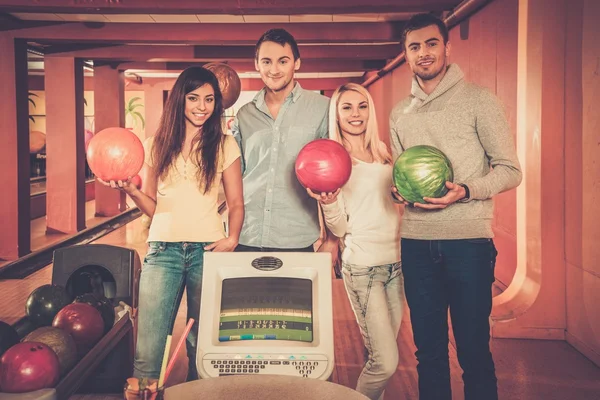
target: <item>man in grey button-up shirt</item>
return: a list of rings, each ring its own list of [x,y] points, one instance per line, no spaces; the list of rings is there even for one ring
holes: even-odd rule
[[[300,57],[297,44],[292,36],[283,29],[273,29],[265,33],[257,43],[255,64],[265,85],[252,101],[238,111],[232,129],[242,151],[245,218],[237,251],[275,251],[286,250],[313,251],[313,245],[320,237],[319,209],[316,201],[310,197],[295,176],[294,164],[301,147],[313,140],[328,137],[328,98],[312,91],[304,90],[294,79],[294,72],[300,68]],[[328,233],[328,238],[318,251],[331,251],[335,258],[337,251],[337,240]]]

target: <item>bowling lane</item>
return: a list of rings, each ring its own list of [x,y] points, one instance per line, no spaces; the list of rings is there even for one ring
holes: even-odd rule
[[[0,280],[0,303],[2,306],[0,309],[0,320],[12,324],[14,323],[25,315],[25,302],[31,291],[40,286],[46,284],[51,283],[52,273],[52,264],[51,264],[23,279],[11,280]],[[94,242],[108,244],[130,248],[136,250],[142,259],[145,255],[146,247],[145,241],[147,236],[147,229],[143,228],[142,218],[138,218],[130,223],[114,231]],[[91,202],[90,207],[93,207],[93,202]]]

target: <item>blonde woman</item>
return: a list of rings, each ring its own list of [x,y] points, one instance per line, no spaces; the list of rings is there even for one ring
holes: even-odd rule
[[[347,149],[353,161],[353,167],[350,179],[342,188],[333,193],[316,194],[309,190],[309,194],[322,204],[326,224],[333,234],[343,240],[342,264],[343,280],[368,352],[368,357],[358,381],[356,390],[373,400],[382,399],[385,386],[396,370],[398,363],[397,337],[402,319],[404,299],[403,275],[401,269],[399,239],[400,218],[389,192],[392,179],[392,159],[385,145],[379,138],[375,110],[371,96],[365,88],[352,82],[338,88],[331,98],[329,116],[329,135],[331,139],[339,142]]]

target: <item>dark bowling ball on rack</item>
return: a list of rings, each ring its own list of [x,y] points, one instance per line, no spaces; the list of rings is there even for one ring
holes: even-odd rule
[[[58,382],[60,375],[60,367],[58,358],[52,349],[43,343],[35,342],[26,342],[17,344],[6,351],[0,360],[0,391],[10,393],[21,393],[54,387]]]
[[[19,338],[22,338],[36,329],[37,327],[32,321],[30,317],[26,316],[24,316],[12,325],[15,330],[16,331]]]
[[[65,286],[68,293],[74,298],[84,294],[91,293],[98,297],[104,297],[107,283],[108,283],[107,276],[102,273],[102,268],[94,265],[87,265],[78,269],[78,270],[71,274]]]
[[[74,340],[69,333],[57,328],[47,326],[39,328],[27,335],[21,342],[37,342],[45,344],[53,350],[58,357],[60,368],[60,375],[63,376],[70,371],[72,367],[74,367],[78,360],[78,356],[76,344]]]
[[[39,287],[30,294],[26,302],[26,314],[37,327],[51,325],[54,318],[59,311],[65,306],[72,302],[72,298],[63,286],[48,284]]]
[[[56,328],[62,329],[70,334],[75,341],[78,351],[79,356],[83,356],[100,340],[104,333],[104,322],[100,313],[95,307],[85,303],[73,303],[66,306],[58,312],[53,321],[52,326]]]
[[[101,315],[104,322],[104,333],[108,333],[114,324],[115,314],[114,308],[109,300],[105,297],[99,297],[91,293],[86,293],[75,298],[74,303],[85,303],[91,305],[99,311]]]
[[[111,300],[105,297],[101,297],[97,300],[99,300],[101,304],[101,308],[100,312],[105,323],[106,332],[110,331],[114,325],[116,317],[115,308]]]
[[[15,329],[10,325],[0,320],[0,357],[7,350],[19,342],[19,338],[17,333]]]

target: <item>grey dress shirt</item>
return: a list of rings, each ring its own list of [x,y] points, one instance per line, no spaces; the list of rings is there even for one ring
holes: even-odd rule
[[[247,246],[279,248],[283,249],[308,247],[318,239],[320,232],[317,202],[309,196],[296,178],[294,166],[297,155],[304,145],[313,140],[328,137],[328,116],[329,98],[312,91],[304,90],[297,81],[294,88],[281,107],[276,119],[273,119],[265,101],[265,89],[261,90],[250,103],[243,106],[237,113],[232,130],[242,152],[243,186],[245,209],[245,217],[240,237],[239,243]]]

